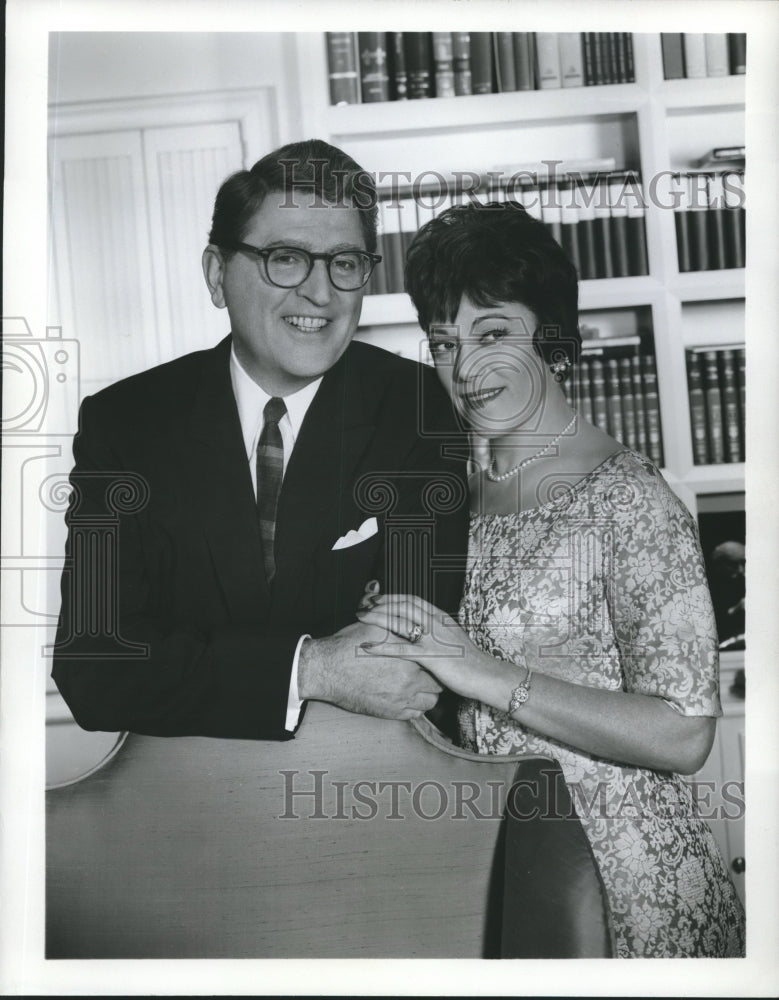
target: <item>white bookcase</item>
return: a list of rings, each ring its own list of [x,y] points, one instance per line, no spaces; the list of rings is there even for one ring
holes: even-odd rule
[[[639,169],[646,193],[648,180],[671,170],[684,170],[710,147],[744,143],[744,76],[666,81],[663,77],[660,34],[633,34],[636,83],[552,90],[338,106],[330,106],[325,38],[322,33],[297,36],[303,135],[323,136],[343,148],[380,179],[382,172],[405,171],[414,176],[433,169],[445,175],[461,170],[484,172],[503,164],[613,156],[619,167]],[[704,342],[712,346],[744,344],[744,269],[679,273],[673,210],[648,204],[646,216],[647,249],[650,273],[646,276],[581,281],[580,306],[584,323],[589,312],[644,307],[651,311],[658,376],[666,478],[695,514],[699,494],[743,490],[744,464],[694,466],[693,461],[684,348],[701,345],[701,317],[708,316],[709,338]],[[420,334],[411,301],[403,294],[366,297],[359,336],[418,358]]]
[[[330,107],[324,35],[298,36],[303,135],[323,136],[347,151],[370,172],[411,171],[413,177],[429,169],[446,175],[458,170],[485,172],[499,165],[543,160],[614,156],[619,167],[639,169],[646,194],[648,180],[666,171],[685,170],[711,147],[745,143],[745,78],[741,76],[666,81],[663,76],[660,34],[633,34],[635,83],[602,86]],[[583,281],[579,284],[582,320],[607,310],[650,310],[657,364],[666,478],[695,515],[701,494],[741,493],[744,488],[744,464],[694,465],[685,357],[687,347],[744,345],[745,270],[741,269],[679,273],[674,211],[649,204],[645,215],[649,276]],[[725,782],[743,781],[744,701],[730,690],[737,667],[743,666],[743,652],[722,655],[723,712],[712,753],[696,780],[713,781],[719,790]],[[366,297],[359,336],[418,359],[422,337],[411,302],[405,294]],[[714,833],[743,896],[744,816],[728,817],[712,822]]]

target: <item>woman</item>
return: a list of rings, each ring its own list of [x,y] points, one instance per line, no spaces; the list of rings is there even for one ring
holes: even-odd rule
[[[473,477],[469,566],[458,624],[417,597],[368,594],[358,615],[363,622],[384,626],[406,641],[379,644],[374,651],[416,660],[461,697],[459,720],[461,745],[484,754],[528,753],[551,756],[559,761],[598,863],[607,893],[620,957],[737,956],[744,951],[744,912],[713,838],[679,775],[695,773],[709,754],[720,709],[716,631],[694,521],[650,462],[582,419],[567,403],[561,384],[579,355],[576,271],[543,225],[516,205],[453,207],[422,228],[409,252],[406,281],[441,380],[480,445],[484,469]]]

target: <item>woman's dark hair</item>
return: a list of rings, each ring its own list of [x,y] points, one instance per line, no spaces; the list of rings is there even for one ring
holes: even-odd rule
[[[284,193],[288,206],[300,205],[328,211],[332,206],[353,207],[358,210],[366,248],[370,252],[375,252],[377,240],[377,197],[373,178],[349,156],[338,148],[317,138],[286,145],[270,153],[255,163],[251,170],[242,170],[226,178],[217,193],[209,238],[209,243],[225,247],[243,240],[253,218],[270,192]]]
[[[544,224],[531,216],[519,204],[494,202],[486,205],[472,204],[451,207],[429,222],[418,232],[409,249],[405,269],[405,285],[417,311],[420,324],[427,333],[434,323],[453,323],[464,296],[478,307],[489,307],[504,302],[520,303],[530,309],[540,322],[533,344],[547,363],[559,359],[562,347],[573,364],[579,359],[581,336],[578,329],[578,288],[576,268]]]

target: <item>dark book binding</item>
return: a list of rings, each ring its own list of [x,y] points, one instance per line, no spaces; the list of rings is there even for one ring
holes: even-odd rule
[[[648,455],[653,462],[660,468],[663,463],[662,430],[661,422],[656,364],[654,356],[648,354],[641,357],[644,387],[644,408],[645,412]]]
[[[390,97],[389,79],[386,37],[384,32],[359,32],[358,37],[362,102],[367,103],[388,101]]]
[[[683,37],[682,33],[662,33],[661,37],[664,77],[667,80],[684,78],[685,74],[684,70]]]
[[[471,70],[472,90],[473,94],[488,94],[494,91],[494,56],[491,32],[475,32],[471,35],[470,62]]]
[[[635,450],[638,446],[637,438],[636,411],[633,389],[631,358],[627,355],[618,359],[620,391],[624,432],[624,443],[630,448]]]
[[[695,465],[704,465],[708,463],[708,439],[706,402],[699,353],[689,350],[686,354],[688,390],[693,454],[693,461]]]
[[[729,33],[728,38],[729,61],[730,73],[734,75],[742,75],[746,73],[746,34],[742,33]]]
[[[464,32],[452,32],[455,81],[455,96],[466,96],[476,93],[491,93],[492,89],[491,41],[489,33],[481,32],[472,33]],[[481,59],[485,43],[485,37],[487,49],[489,53],[489,89],[479,90],[474,90],[474,63],[477,59]],[[482,76],[480,74],[479,78],[481,87]]]
[[[607,358],[605,362],[606,370],[606,399],[609,428],[609,433],[621,443],[626,444],[622,408],[620,379],[618,362],[617,358]]]
[[[707,420],[709,461],[714,464],[719,464],[725,461],[722,396],[719,377],[718,354],[717,350],[707,350],[702,353]]]
[[[604,367],[602,359],[597,357],[591,357],[589,361],[593,422],[595,426],[609,434],[609,425],[606,395],[606,387]]]
[[[432,96],[432,70],[433,64],[430,41],[430,34],[426,32],[404,32],[404,47],[407,77],[408,99],[424,99]]]
[[[391,86],[392,100],[404,100],[408,99],[407,78],[403,36],[403,32],[389,32],[388,37],[389,59],[389,70]]]
[[[637,354],[630,357],[633,386],[633,396],[635,405],[637,450],[643,454],[648,454],[646,431],[646,419],[644,399],[644,390],[640,359]]]
[[[740,408],[739,410],[737,375],[735,353],[733,349],[723,349],[719,354],[725,446],[727,461],[731,463],[743,462],[741,443]]]

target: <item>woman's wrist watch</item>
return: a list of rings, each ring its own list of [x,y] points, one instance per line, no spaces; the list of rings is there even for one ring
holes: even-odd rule
[[[532,675],[530,667],[525,664],[526,674],[524,680],[513,689],[511,696],[508,709],[509,715],[517,711],[528,701],[530,694],[530,686]]]

